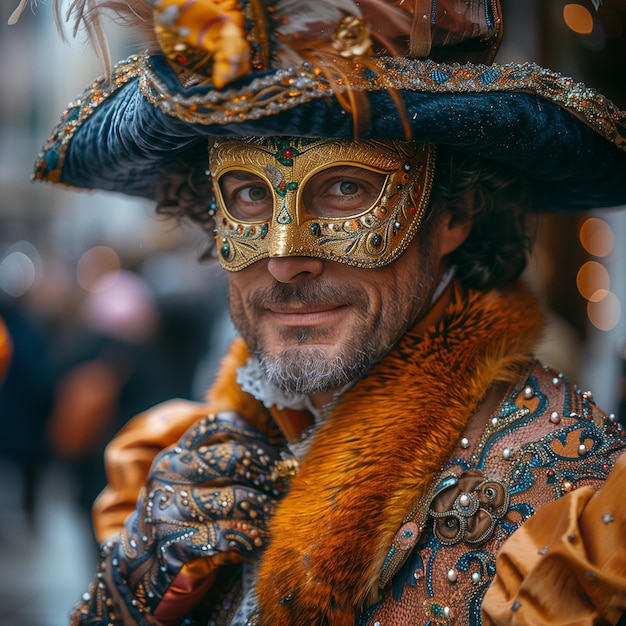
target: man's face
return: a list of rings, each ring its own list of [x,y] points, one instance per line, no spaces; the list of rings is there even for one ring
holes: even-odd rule
[[[211,168],[216,183],[218,235],[222,242],[222,263],[228,271],[231,316],[242,337],[259,360],[269,380],[285,390],[311,394],[318,405],[349,382],[361,377],[393,347],[406,331],[429,309],[434,289],[444,269],[444,257],[456,244],[447,220],[423,220],[432,178],[432,150],[425,147],[426,167],[404,156],[422,153],[417,145],[390,143],[366,144],[295,140],[289,144],[289,165],[283,165],[285,150],[277,152],[271,140],[227,140],[213,149]],[[277,164],[281,164],[280,177],[273,177]],[[232,234],[242,232],[240,241]]]
[[[393,263],[381,269],[361,269],[327,260],[308,257],[281,257],[262,260],[239,272],[229,273],[229,299],[232,318],[244,340],[257,357],[270,381],[282,388],[294,392],[324,395],[363,375],[390,350],[406,331],[428,310],[433,292],[443,269],[438,232],[435,228],[431,236],[420,233],[401,256]]]

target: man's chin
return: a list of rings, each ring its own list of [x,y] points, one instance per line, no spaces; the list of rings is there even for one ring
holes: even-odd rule
[[[320,393],[341,389],[347,384],[364,375],[371,366],[372,361],[361,352],[362,358],[354,358],[354,355],[343,355],[337,351],[336,347],[323,344],[319,345],[307,345],[291,346],[279,354],[257,353],[257,357],[268,380],[276,386],[291,393],[301,393],[305,394]]]

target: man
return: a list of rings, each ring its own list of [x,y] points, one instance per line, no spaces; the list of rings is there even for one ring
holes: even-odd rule
[[[109,83],[96,83],[70,108],[39,159],[37,177],[81,187],[102,187],[158,199],[159,212],[188,216],[215,232],[215,252],[228,275],[230,311],[239,333],[204,404],[171,402],[138,417],[110,444],[110,485],[96,505],[96,530],[104,544],[95,582],[72,615],[72,624],[480,624],[482,599],[494,578],[496,557],[511,535],[541,507],[579,487],[599,488],[625,447],[625,430],[583,391],[531,356],[542,329],[542,313],[534,296],[520,281],[528,245],[524,223],[529,209],[608,207],[626,201],[623,114],[592,91],[534,66],[452,65],[409,57],[491,61],[500,37],[500,7],[481,3],[450,2],[405,8],[380,2],[259,5],[165,1],[154,8],[155,31],[164,54],[117,66]]]

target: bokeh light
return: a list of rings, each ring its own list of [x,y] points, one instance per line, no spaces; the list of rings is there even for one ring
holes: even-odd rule
[[[620,320],[621,316],[621,307],[619,299],[612,291],[604,289],[598,289],[592,295],[587,305],[587,313],[590,323],[601,331],[609,331],[616,327]]]
[[[158,323],[157,305],[148,284],[136,273],[125,270],[109,272],[100,277],[92,287],[84,303],[83,317],[88,326],[100,333],[129,342],[138,343],[145,341],[152,335]]]
[[[94,246],[85,252],[78,261],[76,268],[76,276],[78,284],[87,291],[94,292],[106,290],[113,285],[119,273],[121,266],[121,262],[117,253],[111,248],[107,246]],[[107,279],[101,280],[103,276]]]
[[[580,268],[577,274],[576,281],[577,287],[580,293],[585,299],[590,300],[596,291],[600,289],[606,290],[610,289],[610,277],[606,268],[601,264],[595,261],[586,261]]]
[[[563,18],[567,26],[574,32],[580,35],[588,35],[592,33],[593,29],[593,17],[587,8],[579,4],[572,3],[570,4],[566,4],[563,10]]]
[[[17,298],[21,297],[31,288],[35,281],[36,275],[35,265],[30,257],[20,250],[15,250],[4,257],[0,263],[0,288],[10,296]]]
[[[604,257],[611,253],[613,249],[615,241],[615,237],[613,231],[608,223],[601,219],[595,218],[589,218],[582,223],[579,234],[581,243],[585,250],[590,254],[597,257]]]
[[[34,287],[40,277],[42,263],[40,254],[37,248],[27,240],[20,240],[8,247],[0,258],[0,290],[12,297],[19,298],[23,296]]]

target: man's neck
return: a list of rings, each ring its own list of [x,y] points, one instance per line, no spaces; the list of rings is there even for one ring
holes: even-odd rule
[[[342,389],[334,389],[326,392],[312,393],[309,395],[312,405],[317,409],[323,411],[324,408],[328,406],[332,406],[336,401],[343,391],[343,387]]]

